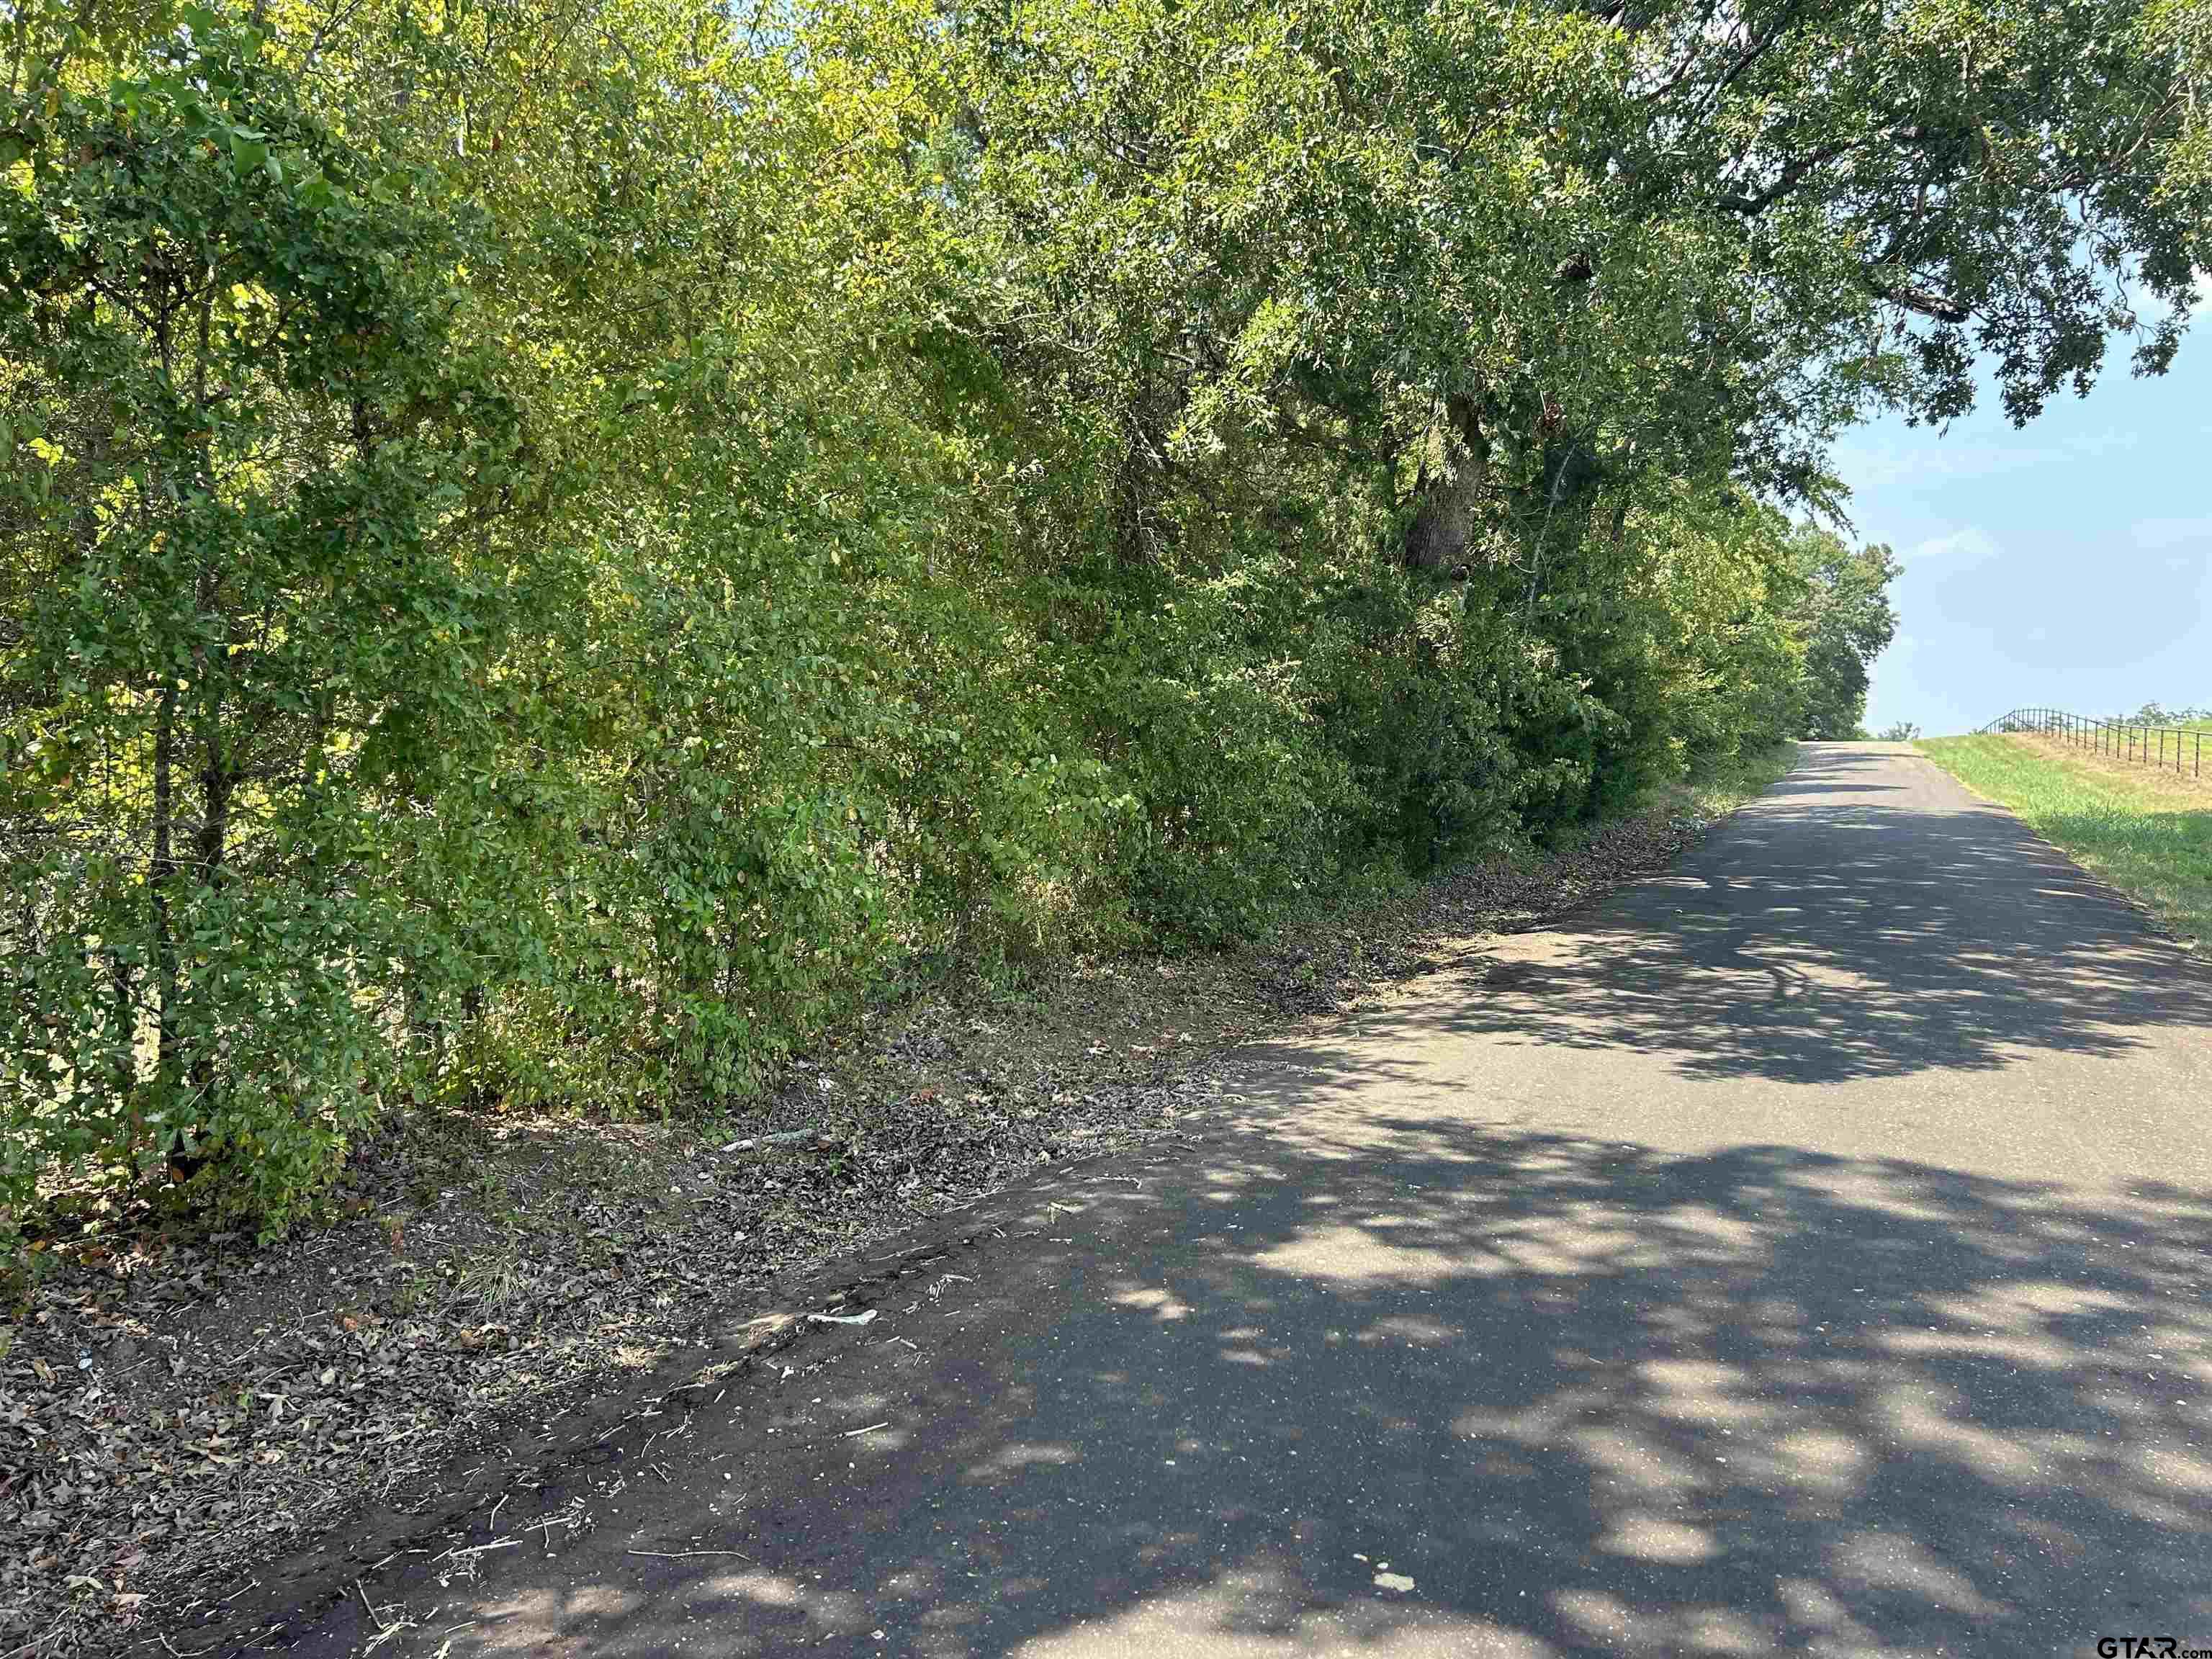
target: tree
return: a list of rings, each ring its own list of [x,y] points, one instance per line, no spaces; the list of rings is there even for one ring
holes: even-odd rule
[[[257,28],[205,9],[186,9],[169,30],[96,36],[67,15],[18,14],[13,63],[15,187],[0,191],[0,446],[11,453],[3,505],[12,617],[3,657],[9,854],[3,1052],[16,1099],[36,1112],[57,1087],[75,1095],[77,1145],[104,1120],[128,1157],[220,1151],[243,1169],[250,1208],[313,1176],[363,1113],[369,1054],[391,1035],[370,993],[415,998],[436,954],[409,901],[410,820],[479,756],[495,690],[483,672],[503,604],[500,576],[477,561],[483,527],[513,501],[518,437],[452,273],[466,259],[471,215],[441,197],[434,175],[370,158],[335,133]]]
[[[1636,196],[1666,212],[1697,211],[1729,234],[1757,283],[1783,302],[1799,339],[1825,349],[1796,353],[1804,382],[1894,401],[1912,415],[1941,421],[1971,406],[1976,361],[1992,366],[2008,414],[2025,422],[2062,386],[2086,391],[2114,333],[2135,337],[2138,369],[2161,370],[2176,349],[2212,241],[2212,185],[2190,159],[2201,154],[2203,32],[2189,7],[2142,3],[2087,9],[2039,0],[2021,9],[1920,0],[1900,6],[1865,0],[1756,0],[1641,6],[1629,0],[1607,12],[1636,40],[1640,130],[1614,154]]]
[[[639,1113],[731,1097],[893,983],[938,970],[1014,975],[1056,953],[1237,937],[1320,888],[1568,832],[1688,767],[1799,731],[1851,732],[1890,617],[1888,556],[1792,523],[1838,507],[1826,444],[1876,403],[1942,419],[1986,351],[2017,415],[2082,375],[2131,319],[2102,302],[2117,278],[2166,305],[2204,246],[2203,28],[2177,0],[2103,10],[1829,0],[1774,9],[1031,0],[1017,9],[884,0],[729,9],[705,0],[242,0],[118,8],[36,0],[0,17],[0,437],[10,460],[0,496],[0,1056],[9,1073],[7,1202],[85,1164],[125,1174],[190,1145],[242,1207],[281,1224],[363,1122],[422,1095]]]
[[[1887,591],[1899,566],[1889,549],[1878,544],[1856,550],[1831,532],[1802,526],[1791,539],[1790,549],[1802,586],[1802,611],[1806,635],[1802,715],[1798,736],[1817,740],[1845,740],[1860,735],[1871,662],[1894,636],[1897,620]]]

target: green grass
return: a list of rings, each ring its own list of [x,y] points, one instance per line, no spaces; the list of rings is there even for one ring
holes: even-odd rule
[[[2179,935],[2197,945],[2212,937],[2212,778],[2202,783],[2027,738],[1992,734],[1922,740],[1917,747],[1975,793],[2014,811],[2038,833],[2145,906]]]
[[[1723,816],[1759,795],[1789,772],[1796,762],[1797,744],[1786,741],[1769,747],[1748,751],[1723,759],[1702,761],[1685,780],[1660,787],[1645,808],[1660,807],[1711,818]]]

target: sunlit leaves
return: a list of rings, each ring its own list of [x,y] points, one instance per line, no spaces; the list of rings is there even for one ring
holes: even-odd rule
[[[1794,529],[1775,503],[1831,506],[1826,440],[1877,401],[1942,413],[1986,347],[2032,396],[2086,369],[2118,311],[2063,243],[2068,204],[2094,197],[2087,264],[2172,299],[2208,171],[2194,115],[2151,124],[2137,163],[2115,149],[2141,89],[2202,81],[2199,15],[2171,3],[2039,35],[2040,17],[1954,0],[1645,16],[1486,3],[860,0],[728,11],[690,0],[459,0],[93,8],[35,0],[9,11],[0,129],[0,740],[8,744],[0,1019],[13,1124],[41,1126],[5,1177],[21,1194],[57,1159],[126,1170],[190,1146],[231,1204],[279,1218],[331,1168],[353,1127],[419,1094],[642,1113],[727,1098],[902,981],[941,971],[1013,975],[1067,952],[1237,937],[1318,890],[1565,832],[1687,763],[1810,724],[1848,725],[1886,607],[1880,561]],[[1972,326],[1911,311],[1906,277],[1972,299]],[[1929,179],[1928,258],[1880,249]]]

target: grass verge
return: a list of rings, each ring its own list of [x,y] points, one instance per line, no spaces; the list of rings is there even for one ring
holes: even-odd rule
[[[1708,820],[1726,816],[1780,780],[1796,763],[1797,744],[1788,741],[1770,748],[1752,751],[1703,766],[1691,776],[1658,789],[1644,810],[1660,810]]]
[[[2212,778],[2203,781],[2148,769],[2039,737],[1986,734],[1923,740],[1917,747],[1975,793],[2014,811],[2035,831],[2131,897],[2194,946],[2212,937]]]

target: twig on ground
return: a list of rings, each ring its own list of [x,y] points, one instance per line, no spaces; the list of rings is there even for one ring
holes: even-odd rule
[[[522,1540],[518,1538],[508,1537],[480,1545],[450,1549],[436,1558],[437,1561],[472,1557],[483,1553],[519,1546]]]
[[[364,1656],[374,1653],[383,1643],[408,1629],[416,1627],[413,1620],[402,1617],[386,1624],[368,1597],[361,1580],[356,1578],[355,1587],[375,1633],[362,1649]]]

